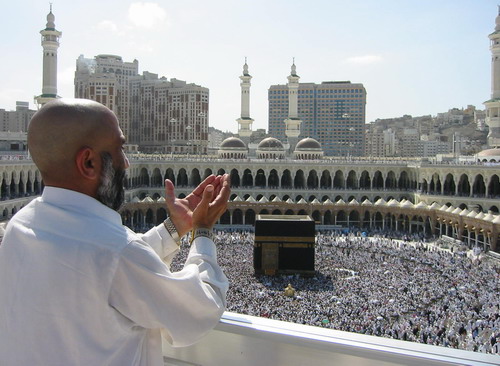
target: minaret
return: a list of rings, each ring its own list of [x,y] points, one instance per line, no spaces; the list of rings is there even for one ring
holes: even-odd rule
[[[42,106],[51,100],[58,98],[57,93],[57,53],[59,46],[59,39],[63,33],[55,30],[55,17],[52,12],[52,5],[50,5],[50,11],[47,17],[47,21],[46,28],[40,31],[42,38],[41,42],[43,49],[43,75],[42,94],[35,97],[35,102],[38,106]]]
[[[241,94],[241,117],[236,120],[238,123],[238,133],[240,138],[248,146],[252,132],[252,124],[254,120],[250,116],[249,110],[250,94],[250,89],[252,76],[248,73],[248,66],[245,57],[245,63],[243,67],[243,75],[240,76]]]
[[[288,118],[284,120],[286,127],[285,133],[288,139],[288,142],[290,146],[290,153],[293,153],[299,137],[300,133],[300,127],[302,122],[298,116],[298,97],[299,81],[300,77],[296,74],[296,67],[293,61],[291,68],[291,73],[288,77],[289,109]]]
[[[500,148],[500,5],[499,7],[499,11],[495,21],[496,24],[494,32],[489,35],[490,43],[490,49],[492,54],[491,71],[491,99],[483,103],[486,108],[486,123],[489,127],[488,141],[487,141],[490,148]]]

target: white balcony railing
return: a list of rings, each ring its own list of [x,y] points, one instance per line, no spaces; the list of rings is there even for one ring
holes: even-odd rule
[[[165,344],[164,349],[165,366],[175,366],[200,365],[207,366],[215,365],[260,366],[284,365],[289,366],[301,365],[372,366],[407,365],[423,366],[444,365],[500,365],[500,356],[466,351],[353,333],[296,324],[226,312],[217,327],[199,342],[193,346],[182,348],[173,348]]]

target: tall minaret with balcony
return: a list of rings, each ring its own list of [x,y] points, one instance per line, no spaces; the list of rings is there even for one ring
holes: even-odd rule
[[[241,140],[248,146],[252,132],[252,124],[254,120],[250,116],[250,89],[252,76],[248,73],[248,66],[245,57],[245,63],[243,67],[243,75],[240,76],[241,94],[241,117],[236,120],[238,123],[238,133]]]
[[[51,100],[58,98],[57,93],[57,54],[59,46],[59,40],[62,34],[62,32],[55,30],[55,17],[52,12],[52,5],[50,5],[50,11],[47,17],[47,21],[46,28],[40,31],[41,36],[42,34],[41,42],[43,49],[43,75],[42,94],[35,97],[35,102],[38,106],[42,106]]]
[[[287,137],[290,148],[290,153],[293,153],[299,137],[300,133],[300,127],[302,122],[298,116],[298,97],[299,81],[300,77],[296,74],[296,67],[293,61],[291,68],[291,73],[288,77],[288,91],[289,95],[288,97],[289,105],[288,118],[284,120],[286,127],[285,133]]]
[[[496,24],[494,32],[489,35],[490,43],[490,49],[492,54],[491,69],[491,99],[483,103],[486,108],[486,123],[489,127],[488,141],[487,141],[490,148],[500,148],[500,5],[499,7],[498,14],[495,21]]]

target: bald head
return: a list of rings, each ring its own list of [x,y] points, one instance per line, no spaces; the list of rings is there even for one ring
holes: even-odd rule
[[[78,152],[83,148],[90,148],[98,152],[105,150],[106,140],[112,137],[114,131],[119,130],[114,113],[101,104],[90,100],[80,99],[59,99],[46,104],[33,116],[28,129],[28,146],[33,160],[39,169],[46,184],[60,186],[65,186],[73,180],[79,179],[75,161]]]

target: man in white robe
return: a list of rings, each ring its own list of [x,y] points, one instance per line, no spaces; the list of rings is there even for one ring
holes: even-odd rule
[[[194,343],[216,325],[224,311],[228,281],[216,261],[216,248],[211,238],[212,226],[225,211],[230,191],[228,176],[209,177],[184,199],[175,198],[173,182],[165,181],[166,203],[170,218],[144,234],[137,234],[122,225],[118,210],[123,203],[125,171],[130,165],[124,151],[125,139],[114,113],[99,103],[86,100],[61,99],[47,104],[38,111],[31,120],[28,133],[28,145],[34,161],[40,171],[45,187],[43,194],[17,213],[8,224],[0,252],[0,364],[5,365],[122,365],[163,366],[161,334],[174,346],[185,346]],[[178,250],[180,238],[192,229],[194,238],[183,269],[175,273],[170,272],[169,263]]]

